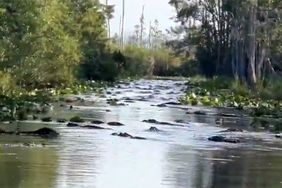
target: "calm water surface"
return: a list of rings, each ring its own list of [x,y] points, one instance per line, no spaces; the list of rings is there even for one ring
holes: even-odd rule
[[[48,125],[61,133],[60,138],[53,140],[47,140],[29,137],[6,136],[0,135],[0,188],[67,188],[71,187],[102,188],[219,188],[257,188],[278,188],[282,187],[282,140],[274,138],[273,134],[255,131],[248,127],[249,122],[248,118],[225,119],[222,127],[215,124],[217,109],[203,109],[212,115],[205,116],[185,114],[189,111],[204,110],[199,107],[193,107],[170,105],[163,107],[157,107],[156,105],[168,102],[176,102],[178,97],[182,95],[185,88],[184,81],[139,80],[128,84],[121,84],[117,87],[107,89],[106,96],[89,95],[79,96],[85,98],[84,102],[75,103],[74,110],[56,104],[52,115],[56,117],[70,117],[77,114],[85,118],[102,120],[106,122],[118,121],[127,125],[123,127],[115,127],[111,130],[90,130],[79,128],[68,128],[64,125],[52,124]],[[242,138],[243,142],[239,144],[215,143],[207,141],[208,136],[216,135],[227,127],[239,127],[247,129],[244,133],[226,133],[230,136]],[[126,132],[136,136],[146,137],[148,140],[136,140],[111,136],[112,132]],[[142,122],[147,119],[153,119],[172,123],[176,120],[183,120],[182,124],[174,123],[179,126],[155,125]],[[127,106],[109,106],[105,100],[110,98],[117,98]],[[31,129],[35,127],[47,125],[29,123],[20,129]],[[164,131],[159,133],[146,132],[151,126],[155,126]],[[34,143],[34,147],[25,147],[22,143]],[[43,142],[46,146],[42,147]]]

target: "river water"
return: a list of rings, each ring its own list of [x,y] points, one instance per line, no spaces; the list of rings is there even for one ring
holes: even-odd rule
[[[169,102],[175,102],[183,94],[186,87],[184,81],[160,80],[140,80],[129,83],[121,83],[114,88],[108,88],[104,96],[92,94],[78,96],[85,100],[71,104],[75,107],[71,111],[68,105],[56,104],[52,113],[53,117],[69,117],[77,115],[90,120],[101,120],[105,122],[116,121],[126,125],[122,127],[110,127],[112,130],[91,130],[83,128],[70,128],[63,124],[52,123],[48,125],[33,122],[24,126],[32,129],[36,126],[47,126],[52,127],[60,133],[60,138],[51,140],[22,136],[0,135],[0,188],[67,188],[71,187],[102,188],[211,188],[259,188],[263,187],[270,188],[282,187],[282,139],[275,138],[273,134],[254,130],[250,127],[248,118],[224,118],[220,126],[216,124],[218,109],[207,109],[200,107],[193,107],[177,105],[157,105]],[[207,138],[219,134],[228,127],[245,128],[244,133],[223,133],[229,136],[244,140],[239,144],[209,142]],[[112,132],[126,132],[133,135],[148,138],[145,140],[138,140],[112,136]],[[159,121],[172,123],[174,125],[160,125],[141,122],[148,119],[154,119]],[[113,106],[109,105],[106,100],[111,98],[117,99],[126,105]],[[197,115],[192,113],[186,114],[196,110],[205,110],[209,115]],[[157,127],[162,132],[146,132],[151,126]],[[103,127],[109,127],[105,123]]]

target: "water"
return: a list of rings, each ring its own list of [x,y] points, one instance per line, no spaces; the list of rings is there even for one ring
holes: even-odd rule
[[[85,101],[74,103],[74,110],[69,110],[68,106],[62,107],[57,103],[52,115],[56,117],[70,117],[77,114],[85,118],[102,120],[106,122],[118,121],[127,125],[123,127],[110,127],[114,130],[91,130],[80,128],[68,128],[64,125],[54,124],[44,125],[40,123],[28,123],[20,129],[31,129],[42,126],[52,127],[61,133],[60,138],[53,140],[47,140],[25,136],[1,135],[0,140],[0,188],[38,188],[53,187],[64,188],[75,187],[108,188],[116,187],[131,188],[217,188],[226,187],[259,188],[264,187],[269,188],[282,187],[282,142],[269,133],[256,131],[248,126],[249,122],[248,118],[231,118],[225,119],[223,125],[219,126],[215,123],[217,109],[206,109],[199,107],[193,107],[170,105],[166,107],[157,107],[156,105],[168,102],[175,102],[183,93],[185,86],[183,81],[140,80],[127,84],[122,84],[115,88],[109,88],[107,96],[84,95]],[[238,144],[218,143],[209,142],[206,138],[217,134],[228,127],[239,127],[249,130],[243,133],[225,133],[231,136],[242,138],[243,142]],[[126,132],[136,136],[146,137],[148,140],[137,140],[112,136],[112,132]],[[173,123],[178,126],[156,125],[141,122],[147,119],[154,119],[161,121]],[[117,98],[127,106],[111,106],[106,103],[107,98]],[[200,110],[208,110],[211,116],[186,114],[187,111]],[[159,133],[146,132],[152,125],[163,131]],[[183,124],[174,123],[175,120],[182,120]],[[25,143],[29,143],[28,147]]]

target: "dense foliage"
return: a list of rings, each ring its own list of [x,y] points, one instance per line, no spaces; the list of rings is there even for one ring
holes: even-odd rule
[[[98,1],[88,0],[81,1],[79,0],[17,0],[13,1],[3,0],[0,4],[1,15],[0,20],[0,31],[1,77],[1,81],[9,85],[8,82],[12,82],[18,86],[28,88],[32,88],[64,86],[71,85],[79,76],[83,78],[92,79],[98,78],[103,79],[98,71],[109,65],[104,65],[108,53],[106,48],[107,40],[105,24],[105,16],[102,11],[104,7]]]
[[[144,32],[142,35],[144,39],[140,39],[141,33],[137,34],[136,44],[127,44],[123,49],[108,40],[109,19],[112,17],[113,5],[103,5],[97,0],[48,0],[17,0],[13,1],[3,0],[0,4],[0,71],[2,90],[2,94],[6,94],[15,87],[28,89],[58,87],[62,88],[73,85],[77,80],[102,80],[113,81],[119,77],[154,75],[176,75],[178,62],[177,58],[173,57],[171,52],[163,46],[164,41],[163,35],[159,29],[157,19],[150,29],[150,39],[146,38]]]
[[[124,71],[123,74],[125,76],[131,77],[150,76],[155,76],[153,75],[161,76],[173,76],[178,74],[177,71],[179,67],[180,60],[172,54],[172,53],[169,49],[165,48],[159,48],[155,50],[150,49],[136,46],[134,45],[127,45],[129,46],[125,46],[123,53],[125,57]]]
[[[252,87],[259,84],[269,75],[274,73],[274,71],[279,72],[282,66],[281,61],[281,39],[280,35],[282,23],[281,16],[282,16],[281,1],[273,0],[266,1],[264,0],[240,0],[236,1],[222,0],[206,0],[202,1],[176,0],[171,0],[170,4],[174,6],[177,13],[176,20],[181,23],[181,26],[173,31],[178,36],[183,36],[181,40],[175,40],[168,43],[178,51],[186,52],[194,54],[196,59],[199,63],[201,71],[204,75],[211,77],[217,75],[228,75],[248,84]]]

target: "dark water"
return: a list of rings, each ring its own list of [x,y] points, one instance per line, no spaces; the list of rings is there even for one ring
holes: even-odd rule
[[[52,187],[65,188],[74,187],[107,188],[156,188],[160,187],[167,188],[219,188],[232,187],[253,188],[259,187],[271,188],[282,187],[282,140],[274,138],[273,134],[255,131],[248,127],[248,118],[234,118],[224,119],[223,125],[219,126],[215,124],[217,109],[202,109],[198,107],[193,107],[170,105],[163,107],[151,106],[163,103],[176,101],[183,93],[185,86],[183,81],[156,81],[141,80],[127,84],[122,84],[117,88],[109,88],[107,96],[84,95],[85,101],[76,103],[73,110],[69,110],[68,106],[60,108],[58,103],[53,112],[54,117],[70,117],[77,114],[85,118],[102,120],[106,122],[118,121],[127,125],[123,127],[110,127],[114,130],[89,130],[81,128],[67,128],[66,125],[52,124],[44,125],[40,123],[27,122],[19,128],[26,130],[41,126],[49,126],[60,132],[60,138],[53,140],[47,140],[29,137],[7,136],[0,135],[0,188],[43,188]],[[214,143],[207,140],[209,136],[216,135],[227,127],[236,127],[247,128],[244,133],[225,133],[229,136],[238,137],[243,140],[240,144]],[[137,140],[111,136],[112,132],[126,132],[136,136],[146,137],[148,140]],[[179,126],[163,125],[155,125],[142,122],[147,119],[152,119],[172,123],[176,120],[183,120],[182,124],[173,123]],[[107,98],[117,98],[127,106],[111,106],[105,103]],[[200,110],[208,110],[211,116],[186,114],[187,111]],[[145,131],[151,126],[155,126],[164,132],[154,133]],[[12,125],[1,125],[6,128]],[[23,144],[30,143],[29,147]],[[134,99],[132,103],[129,99]]]

